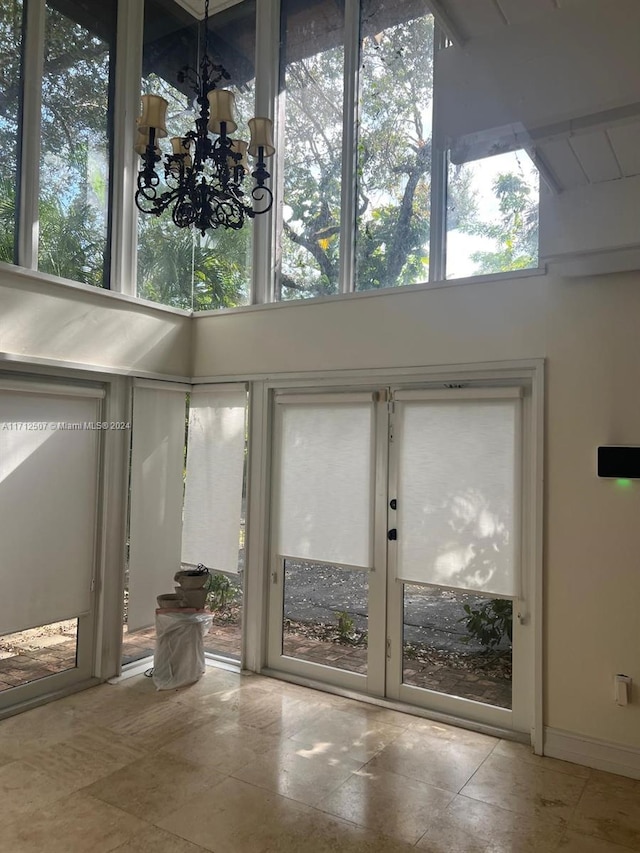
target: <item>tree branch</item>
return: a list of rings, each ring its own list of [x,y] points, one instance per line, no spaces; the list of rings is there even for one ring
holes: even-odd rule
[[[431,155],[431,143],[425,143],[420,149],[414,166],[409,174],[399,211],[392,244],[387,255],[386,266],[386,279],[389,283],[394,282],[398,279],[410,251],[409,236],[411,223],[413,216],[413,204],[415,193],[421,178],[428,171]]]
[[[320,267],[322,274],[331,282],[335,280],[336,276],[336,272],[332,263],[327,255],[321,248],[316,241],[306,238],[294,231],[288,223],[284,222],[284,230],[293,242],[308,251],[316,261]]]

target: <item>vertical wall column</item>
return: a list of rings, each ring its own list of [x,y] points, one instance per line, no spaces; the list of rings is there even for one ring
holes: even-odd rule
[[[144,15],[144,3],[132,3],[127,0],[119,0],[118,11],[114,110],[114,131],[113,148],[111,234],[111,289],[134,296],[136,295],[137,245],[137,213],[134,203],[137,167],[134,149],[136,129],[135,120],[139,113]]]
[[[280,0],[260,0],[256,5],[256,61],[255,65],[256,79],[255,107],[257,116],[274,118],[274,107],[278,90],[280,27]],[[253,251],[252,304],[260,304],[273,301],[273,226],[275,209],[253,220]],[[272,188],[277,187],[278,162],[281,152],[277,151],[270,166]],[[281,198],[275,193],[274,209],[281,205]]]

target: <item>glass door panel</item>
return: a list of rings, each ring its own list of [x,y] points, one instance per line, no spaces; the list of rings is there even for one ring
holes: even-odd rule
[[[77,661],[77,643],[78,619],[53,623],[28,630],[6,634],[0,637],[0,691],[30,683],[39,679],[75,668]]]
[[[366,675],[368,636],[368,572],[362,570],[298,560],[284,559],[284,601],[282,623],[282,654],[293,658]]]
[[[402,683],[407,685],[503,708],[512,709],[512,602],[434,587],[403,584],[403,605]]]

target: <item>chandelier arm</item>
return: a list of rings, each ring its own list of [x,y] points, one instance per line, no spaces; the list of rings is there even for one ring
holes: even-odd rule
[[[179,201],[182,193],[181,188],[171,188],[159,194],[156,187],[147,187],[143,185],[139,187],[135,195],[135,201],[136,205],[141,212],[152,214],[159,216],[173,204]]]
[[[265,185],[259,184],[252,188],[251,193],[251,197],[255,202],[262,203],[266,199],[266,205],[261,205],[258,209],[254,208],[250,208],[254,215],[261,215],[268,212],[272,207],[274,198],[271,189]]]

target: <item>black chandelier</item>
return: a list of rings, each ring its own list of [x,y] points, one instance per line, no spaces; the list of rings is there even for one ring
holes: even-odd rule
[[[171,207],[172,222],[179,228],[194,226],[204,236],[207,229],[225,228],[237,230],[242,228],[246,219],[269,211],[273,202],[273,194],[265,182],[271,177],[263,161],[275,153],[272,137],[272,121],[267,118],[251,118],[248,123],[251,133],[250,142],[230,138],[237,128],[235,117],[235,96],[230,90],[215,88],[221,80],[230,80],[230,75],[221,65],[213,63],[208,54],[209,0],[205,0],[205,14],[202,27],[201,58],[198,69],[186,66],[178,73],[178,83],[191,83],[199,109],[195,130],[187,131],[185,137],[171,137],[172,152],[164,155],[156,142],[167,136],[166,123],[167,100],[159,95],[142,95],[142,112],[137,121],[138,136],[135,149],[141,157],[141,167],[137,177],[136,205],[141,212],[158,216]],[[248,196],[242,185],[250,170],[247,153],[256,159],[255,167],[251,175],[255,182]],[[163,180],[156,170],[156,164],[162,163]]]

